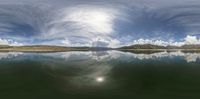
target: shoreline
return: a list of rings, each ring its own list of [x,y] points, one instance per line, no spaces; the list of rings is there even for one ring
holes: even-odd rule
[[[22,48],[18,47],[20,48],[0,48],[0,52],[25,52],[29,53],[27,52],[40,53],[47,53],[62,52],[80,51],[108,51],[112,50],[126,52],[141,53],[149,53],[164,52],[175,52],[179,51],[187,53],[191,53],[189,52],[193,53],[197,52],[200,53],[200,49],[108,49],[100,50],[92,49],[88,49],[82,48],[84,49],[78,48],[80,49],[65,48],[61,49],[49,48],[50,49],[44,48],[46,49],[38,48],[25,48],[27,49]]]
[[[156,49],[157,48],[152,49],[142,48],[144,49],[140,48],[136,49],[132,48],[133,49],[129,48],[130,49],[122,48],[113,48],[97,47],[72,47],[56,46],[40,45],[35,45],[33,46],[12,46],[0,47],[0,52],[29,52],[42,53],[46,53],[61,52],[78,51],[108,51],[113,50],[126,52],[141,53],[148,53],[165,52],[175,52],[179,51],[187,53],[190,52],[194,52],[192,53],[196,52],[200,53],[200,49],[190,49],[184,48],[186,49],[177,48],[179,49],[171,48],[173,49],[167,48],[168,49],[163,48],[159,49],[160,48]]]

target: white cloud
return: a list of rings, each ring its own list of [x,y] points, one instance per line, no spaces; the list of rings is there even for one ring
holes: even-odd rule
[[[145,44],[149,44],[162,46],[166,46],[170,45],[175,46],[180,46],[185,44],[182,42],[174,42],[168,41],[158,40],[144,39],[137,39],[139,40],[134,40],[132,44],[129,45],[141,44],[139,45]]]
[[[151,1],[144,0],[140,1],[136,0],[118,0],[114,1],[110,0],[95,1],[87,0],[80,0],[76,1],[70,0],[31,0],[28,2],[23,2],[26,0],[0,0],[1,2],[0,10],[1,15],[0,24],[0,36],[3,38],[11,38],[16,41],[21,42],[28,44],[43,44],[45,41],[45,44],[55,44],[59,45],[63,44],[67,46],[100,46],[115,47],[122,46],[121,43],[128,43],[134,40],[132,44],[144,44],[148,43],[158,45],[174,45],[179,46],[185,44],[200,44],[199,39],[191,36],[186,37],[184,42],[175,42],[158,40],[146,39],[133,40],[135,39],[128,40],[127,37],[125,40],[121,39],[116,39],[113,37],[117,37],[129,35],[133,38],[143,37],[141,31],[145,33],[147,31],[159,31],[164,32],[162,33],[158,32],[159,36],[163,36],[163,33],[167,33],[165,31],[161,31],[163,27],[167,28],[162,30],[174,30],[172,31],[172,36],[176,36],[173,33],[181,33],[193,26],[194,24],[196,28],[199,22],[198,18],[198,14],[199,8],[195,7],[186,6],[182,9],[182,5],[186,5],[191,4],[188,0],[173,2],[172,6],[171,4],[172,0],[164,2],[165,3],[154,0],[153,4]],[[23,31],[24,25],[27,29],[30,28],[30,31]],[[148,36],[151,35],[153,36],[157,34],[144,34]],[[200,3],[195,0],[195,4]],[[15,33],[17,28],[19,33]],[[17,45],[17,42],[12,42],[16,45]],[[126,31],[127,28],[127,33],[122,33]],[[133,30],[135,34],[131,33]],[[193,33],[193,28],[191,28]]]
[[[196,36],[192,36],[188,35],[185,39],[185,44],[200,44],[200,38],[199,40]]]
[[[108,37],[104,37],[98,36],[94,38],[90,38],[92,39],[88,42],[86,43],[74,43],[67,39],[65,39],[61,41],[62,45],[66,46],[75,47],[79,47],[77,46],[81,47],[79,46],[95,47],[112,47],[113,48],[120,47],[120,41],[119,40]]]
[[[102,37],[98,36],[100,37],[93,38],[91,42],[92,44],[92,46],[101,47],[116,47],[120,46],[120,41],[119,40],[108,37]]]
[[[15,41],[8,39],[1,39],[0,37],[0,45],[6,45],[19,46],[24,45],[21,43],[19,43]]]
[[[49,22],[48,25],[52,27],[46,29],[47,32],[43,35],[44,38],[51,39],[57,39],[57,38],[61,39],[60,43],[61,45],[72,46],[88,46],[109,47],[115,47],[119,45],[120,41],[111,37],[111,36],[115,35],[114,24],[114,20],[118,17],[119,13],[118,13],[117,9],[108,8],[104,7],[104,8],[96,6],[86,5],[85,6],[77,5],[78,6],[64,8],[57,11],[54,15],[54,19]]]
[[[142,39],[135,40],[130,44],[128,45],[142,44],[140,45],[145,44],[150,44],[155,45],[166,46],[171,45],[172,46],[176,46],[189,45],[187,44],[192,45],[196,45],[200,44],[200,39],[199,39],[195,36],[188,35],[183,39],[185,40],[180,42],[166,41],[160,40],[148,39],[144,39],[140,38]]]
[[[9,45],[9,44],[8,40],[2,39],[0,39],[0,45]]]
[[[143,39],[137,39],[139,40],[135,40],[134,39],[133,44],[142,44],[140,45],[144,44],[148,44],[159,45],[166,45],[164,46],[168,45],[168,42],[166,42],[161,40],[157,40]]]
[[[113,27],[114,23],[114,21],[118,12],[117,10],[110,8],[101,8],[94,6],[82,6],[78,5],[74,7],[69,7],[57,10],[54,14],[53,19],[47,24],[52,27],[46,29],[46,34],[44,34],[44,37],[50,38],[51,37],[56,38],[62,37],[66,37],[68,38],[77,36],[85,38],[93,38],[97,36],[107,36],[111,35],[114,31]]]
[[[65,39],[61,41],[61,45],[69,47],[90,47],[92,45],[89,43],[82,43],[76,42],[78,43],[73,43],[69,40],[67,39]]]

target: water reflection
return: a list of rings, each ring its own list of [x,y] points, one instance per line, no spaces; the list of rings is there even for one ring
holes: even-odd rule
[[[150,54],[146,54],[140,53],[141,54],[128,52],[112,51],[99,51],[97,52],[71,52],[53,53],[49,53],[45,55],[49,56],[59,58],[65,59],[65,61],[73,61],[90,60],[94,60],[96,62],[103,62],[112,60],[129,61],[131,59],[148,60],[155,60],[163,58],[169,58],[178,57],[185,58],[183,59],[187,62],[197,62],[200,58],[200,53],[185,53],[180,51],[172,52],[167,52],[167,51],[155,53]]]
[[[175,52],[162,52],[150,54],[139,54],[127,52],[113,51],[101,51],[95,52],[89,51],[91,52],[73,52],[51,53],[47,53],[39,54],[44,57],[49,57],[48,61],[44,59],[42,63],[46,66],[45,69],[48,74],[54,76],[56,79],[63,80],[59,82],[63,82],[66,84],[60,84],[63,85],[69,85],[64,87],[62,86],[60,87],[65,88],[69,88],[69,86],[75,86],[79,88],[89,88],[92,86],[101,86],[102,89],[103,87],[102,86],[106,85],[110,88],[116,86],[112,77],[110,77],[110,74],[113,69],[116,65],[117,64],[121,63],[122,64],[126,64],[130,62],[135,64],[139,61],[141,62],[145,62],[145,60],[164,61],[170,60],[170,58],[172,62],[175,58],[179,58],[186,62],[190,63],[191,62],[198,62],[198,61],[200,57],[200,53],[184,53],[179,51]],[[161,60],[164,59],[166,60]]]
[[[3,59],[15,58],[16,57],[23,54],[22,52],[0,52],[0,60]]]
[[[105,80],[104,77],[96,77],[96,81],[99,82],[103,82]]]
[[[133,62],[137,62],[136,60],[144,61],[145,60],[152,60],[159,61],[163,58],[169,58],[167,59],[173,58],[171,59],[178,57],[184,59],[187,63],[193,62],[197,62],[200,58],[200,53],[185,53],[180,51],[172,52],[161,52],[149,54],[135,53],[128,52],[114,51],[96,51],[98,52],[93,51],[83,52],[73,51],[71,52],[47,53],[26,53],[16,52],[0,53],[0,60],[5,59],[17,59],[15,58],[21,59],[18,57],[22,57],[22,59],[20,60],[28,59],[36,61],[40,61],[40,62],[45,65],[43,67],[46,72],[50,75],[63,80],[63,82],[67,82],[76,86],[78,85],[81,86],[95,86],[99,84],[99,83],[103,83],[107,82],[108,83],[112,81],[112,79],[109,79],[109,74],[116,64],[120,62],[124,63]]]
[[[198,60],[199,58],[200,60],[200,53],[185,53],[180,51],[172,52],[165,52],[167,51],[163,52],[150,54],[139,54],[129,53],[131,57],[132,56],[134,58],[142,60],[154,59],[154,60],[167,57],[168,58],[176,57],[180,57],[184,58],[186,62],[197,62]]]
[[[16,53],[12,52],[6,53],[0,53],[0,74],[1,78],[3,78],[0,82],[0,88],[7,84],[7,87],[12,86],[16,84],[15,88],[23,88],[25,83],[31,90],[35,88],[36,92],[42,87],[45,86],[44,91],[47,86],[49,90],[59,90],[58,92],[77,94],[82,94],[91,95],[88,93],[99,95],[98,92],[104,93],[106,95],[114,94],[117,98],[118,93],[125,96],[129,95],[133,96],[137,94],[139,95],[147,93],[158,94],[162,95],[166,93],[167,94],[172,94],[177,93],[181,90],[199,90],[200,88],[199,84],[200,80],[198,79],[200,74],[199,71],[200,53],[184,53],[180,51],[174,52],[163,52],[147,54],[143,53],[137,53],[114,51],[91,51],[85,52],[74,51],[70,52],[46,53]],[[10,85],[7,83],[10,79]],[[35,83],[39,84],[34,87]],[[37,86],[43,84],[42,86],[38,87]],[[2,82],[7,81],[6,83]]]
[[[48,67],[45,68],[46,72],[55,77],[56,78],[60,78],[58,79],[63,81],[61,82],[65,82],[66,85],[74,86],[84,88],[82,87],[87,88],[93,86],[101,86],[105,84],[106,82],[108,85],[108,76],[113,67],[113,65],[109,63],[111,61],[110,60],[118,58],[114,55],[114,56],[109,55],[114,53],[106,52],[64,52],[62,53],[45,53],[41,54],[42,56],[47,57],[52,57],[47,60],[43,60],[43,64]],[[48,62],[51,61],[51,63]]]
[[[74,62],[81,61],[92,60],[93,63],[99,62],[99,63],[112,60],[116,60],[127,61],[127,59],[131,59],[148,60],[155,60],[167,57],[169,58],[176,57],[180,57],[184,58],[186,62],[197,62],[200,58],[200,53],[185,53],[180,51],[172,52],[161,52],[149,54],[141,53],[140,54],[136,53],[127,52],[113,51],[99,51],[95,52],[90,51],[86,52],[72,51],[73,52],[69,52],[51,53],[31,53],[13,52],[1,52],[0,55],[0,60],[3,59],[15,58],[19,56],[19,57],[23,55],[27,56],[34,55],[40,55],[42,58],[42,56],[55,58],[58,59],[63,59],[66,61],[76,61]]]

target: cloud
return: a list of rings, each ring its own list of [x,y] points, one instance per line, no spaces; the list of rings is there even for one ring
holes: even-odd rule
[[[145,44],[149,44],[163,46],[169,46],[167,45],[176,46],[181,46],[185,44],[184,42],[178,42],[166,41],[160,40],[146,39],[141,39],[143,38],[136,40],[132,41],[134,42],[129,44],[129,45],[133,45],[138,44],[142,45]]]
[[[116,41],[115,39],[111,40],[114,32],[115,31],[113,25],[114,25],[114,21],[118,12],[117,10],[110,8],[87,5],[84,6],[80,5],[76,5],[72,7],[67,7],[50,10],[47,9],[52,9],[53,5],[35,4],[30,5],[24,4],[19,4],[15,5],[0,5],[0,9],[2,14],[0,17],[4,17],[0,21],[0,30],[1,34],[0,34],[2,38],[11,39],[21,43],[30,45],[31,44],[35,44],[62,45],[67,40],[72,44],[64,44],[67,45],[74,45],[72,46],[84,45],[93,44],[92,41],[97,38],[97,36],[105,39],[109,38],[109,41]],[[109,45],[109,42],[106,42],[106,45]],[[103,46],[99,43],[100,45],[95,46]]]
[[[113,28],[113,21],[115,17],[113,14],[113,11],[109,11],[109,9],[104,9],[94,8],[90,9],[92,8],[84,8],[84,7],[81,9],[74,8],[70,9],[67,10],[69,10],[69,14],[68,12],[67,15],[66,14],[62,21],[70,21],[76,23],[76,26],[77,24],[79,28],[80,27],[86,28],[87,31],[84,32],[86,32],[91,31],[89,32],[96,33],[94,32],[105,34],[103,33],[107,34],[112,33],[114,31]]]
[[[24,45],[21,43],[19,43],[15,41],[8,39],[1,39],[0,37],[0,45],[6,45],[19,46]]]
[[[77,46],[81,45],[88,46],[100,46],[116,47],[132,43],[135,39],[135,43],[148,43],[146,42],[154,43],[160,45],[165,45],[171,42],[176,45],[180,45],[179,43],[188,35],[192,35],[198,37],[200,31],[199,26],[200,26],[199,21],[200,22],[199,18],[200,2],[197,0],[184,0],[180,1],[166,0],[161,1],[153,0],[114,0],[103,0],[99,1],[95,0],[78,0],[74,1],[70,0],[31,0],[27,1],[23,0],[1,0],[0,9],[0,34],[1,38],[6,39],[10,39],[16,42],[25,44],[29,45],[34,44],[63,45]],[[155,39],[152,41],[151,37]]]
[[[142,44],[140,45],[145,44],[150,44],[155,45],[166,46],[171,45],[172,46],[176,46],[189,45],[187,44],[192,45],[199,45],[200,43],[200,39],[199,39],[195,36],[187,35],[184,39],[184,41],[177,42],[175,41],[165,41],[161,40],[149,39],[141,39],[143,38],[136,40],[134,40],[133,43],[132,43],[128,45]]]
[[[112,47],[113,48],[120,47],[121,44],[119,40],[108,37],[104,37],[98,36],[96,37],[91,39],[90,42],[86,43],[80,43],[82,42],[74,43],[73,43],[67,39],[61,41],[64,46],[70,46],[74,47],[75,46],[76,47],[81,46],[96,47]]]
[[[188,35],[185,39],[185,44],[200,44],[200,38],[199,40],[196,36],[192,36]]]
[[[9,42],[7,40],[1,39],[0,40],[0,45],[9,45]]]
[[[115,30],[114,29],[114,20],[115,20],[118,13],[118,11],[114,9],[108,8],[99,8],[95,6],[74,6],[76,7],[67,8],[63,9],[59,12],[56,13],[55,19],[50,22],[49,24],[51,27],[47,29],[47,33],[45,35],[44,33],[44,38],[52,38],[57,39],[55,38],[63,39],[62,43],[64,43],[67,45],[74,45],[76,46],[82,44],[82,45],[86,45],[90,44],[90,46],[104,46],[101,44],[106,43],[105,45],[109,45],[109,41],[114,41],[114,38],[111,36],[114,35]],[[101,40],[97,42],[95,39],[98,39],[101,38]],[[105,40],[103,41],[102,41],[103,38]],[[71,44],[68,43],[70,42]]]

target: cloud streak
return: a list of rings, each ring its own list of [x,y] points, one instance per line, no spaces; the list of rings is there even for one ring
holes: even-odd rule
[[[136,42],[151,42],[157,44],[167,44],[171,42],[177,42],[177,45],[180,45],[179,42],[183,42],[188,35],[192,36],[196,36],[196,42],[194,38],[189,38],[194,40],[186,43],[197,44],[198,40],[200,29],[199,30],[200,23],[199,14],[200,8],[200,2],[197,0],[184,0],[180,1],[166,0],[161,1],[153,0],[122,0],[103,0],[99,1],[95,0],[78,0],[74,1],[70,0],[32,0],[28,1],[22,0],[1,0],[0,9],[0,36],[2,39],[11,40],[15,42],[21,43],[25,45],[38,44],[58,45],[71,46],[83,46],[116,47],[129,44]]]

